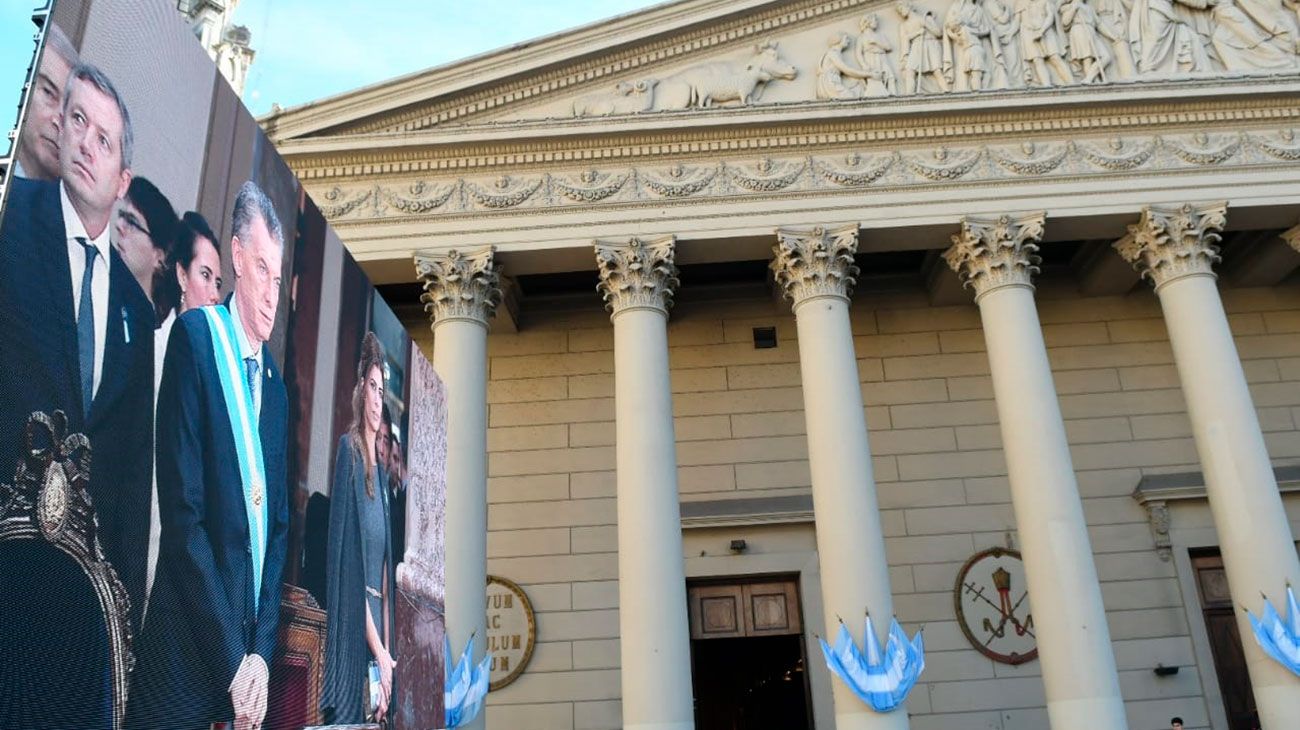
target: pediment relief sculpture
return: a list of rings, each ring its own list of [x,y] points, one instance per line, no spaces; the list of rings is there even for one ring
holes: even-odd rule
[[[571,106],[574,116],[603,116],[764,103],[764,88],[781,82],[779,92],[767,95],[766,101],[858,100],[922,94],[1040,88],[1220,74],[1300,72],[1300,0],[903,0],[849,20],[797,31],[788,38],[760,43],[747,58],[697,63],[667,75],[618,81],[613,87],[578,98]]]
[[[797,75],[797,69],[782,57],[776,42],[767,41],[756,45],[751,55],[744,60],[707,62],[694,65],[660,79],[650,78],[616,84],[613,91],[588,95],[575,102],[573,112],[575,116],[603,116],[620,113],[632,113],[656,110],[679,110],[710,107],[728,103],[745,106],[759,100],[766,84],[776,80],[793,80]]]

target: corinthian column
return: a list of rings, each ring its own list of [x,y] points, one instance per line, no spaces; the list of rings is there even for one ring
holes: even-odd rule
[[[982,320],[1020,544],[1032,606],[1051,730],[1090,730],[1100,728],[1123,730],[1127,725],[1103,602],[1058,400],[1033,297],[1032,275],[1038,272],[1037,242],[1042,236],[1045,216],[1041,213],[1015,218],[1005,215],[993,220],[964,219],[944,258],[967,286],[974,289]]]
[[[422,298],[430,315],[435,336],[433,365],[447,388],[447,425],[445,561],[445,614],[447,635],[457,657],[473,634],[478,637],[475,661],[481,661],[486,641],[487,469],[487,325],[500,301],[499,267],[494,264],[494,248],[487,247],[464,253],[456,250],[415,255],[416,270],[426,292]],[[485,713],[467,727],[478,730],[485,727]]]
[[[860,647],[863,612],[870,612],[880,630],[887,629],[893,610],[885,550],[848,307],[856,273],[857,224],[830,228],[819,227],[807,230],[779,229],[771,268],[785,297],[791,301],[796,318],[819,561],[822,579],[825,626],[832,628],[842,616]],[[833,686],[837,730],[907,730],[908,718],[905,708],[881,715],[871,710],[837,679]]]
[[[1277,605],[1288,583],[1300,585],[1300,564],[1257,417],[1212,271],[1219,258],[1216,243],[1226,219],[1226,203],[1144,209],[1140,220],[1114,248],[1153,284],[1161,303],[1192,426],[1232,598],[1235,605],[1260,613],[1263,593]],[[1300,697],[1295,678],[1263,653],[1251,638],[1252,632],[1244,610],[1237,612],[1238,625],[1262,727],[1271,730],[1294,727]]]
[[[600,289],[614,326],[615,350],[617,497],[622,708],[624,730],[690,730],[694,728],[689,637],[666,325],[673,292],[678,283],[674,261],[674,236],[595,243]]]

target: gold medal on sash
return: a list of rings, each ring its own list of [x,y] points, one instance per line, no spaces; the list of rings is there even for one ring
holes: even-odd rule
[[[260,507],[263,500],[263,488],[260,482],[254,482],[251,492],[252,501],[254,505]]]

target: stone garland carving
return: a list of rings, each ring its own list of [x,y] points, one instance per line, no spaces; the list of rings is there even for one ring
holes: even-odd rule
[[[809,299],[820,297],[850,298],[859,270],[854,261],[857,250],[858,224],[848,224],[833,228],[821,226],[810,229],[778,229],[773,259],[769,267],[773,271],[776,284],[785,299],[790,300],[795,308]]]
[[[937,12],[913,0],[901,0],[895,5],[896,25],[892,34],[882,29],[881,17],[874,12],[861,16],[855,33],[834,31],[814,68],[814,97],[820,100],[848,100],[920,94],[1062,86],[1213,73],[1295,72],[1300,69],[1300,3],[1295,0],[953,0]],[[723,102],[744,106],[757,102],[766,83],[797,78],[798,69],[781,57],[775,41],[759,44],[748,60],[699,63],[666,77],[619,81],[609,89],[582,96],[573,103],[573,116],[601,116],[709,107]]]
[[[390,188],[372,185],[350,191],[334,187],[321,194],[322,200],[344,202],[320,207],[329,220],[359,220],[397,215],[446,215],[524,209],[535,210],[718,197],[861,189],[869,186],[896,187],[1041,177],[1066,177],[1225,165],[1275,165],[1300,161],[1300,144],[1292,130],[1245,133],[1195,134],[1021,143],[869,153],[852,152],[695,165],[675,163],[666,167],[635,167],[562,173],[407,183]]]
[[[1145,278],[1150,280],[1158,288],[1173,280],[1191,275],[1213,275],[1212,266],[1220,260],[1218,242],[1222,230],[1226,222],[1226,202],[1199,205],[1185,204],[1179,207],[1148,206],[1144,208],[1139,223],[1128,225],[1128,235],[1115,243],[1113,248]]]
[[[466,253],[454,249],[441,253],[416,253],[415,260],[417,278],[422,282],[424,293],[421,298],[435,325],[445,320],[471,320],[486,325],[503,299],[500,284],[500,267],[494,263],[494,247],[489,246]]]
[[[625,241],[596,241],[594,245],[599,278],[597,289],[601,294],[607,310],[613,315],[633,308],[652,309],[666,314],[673,303],[673,295],[679,283],[675,261],[675,236],[668,235],[652,239],[631,238]]]
[[[995,289],[1008,286],[1032,286],[1032,276],[1039,272],[1038,242],[1042,237],[1046,214],[1040,212],[1015,218],[1005,214],[995,219],[962,218],[960,232],[951,237],[952,245],[943,255],[944,260],[958,275],[964,286],[976,290],[976,300]]]

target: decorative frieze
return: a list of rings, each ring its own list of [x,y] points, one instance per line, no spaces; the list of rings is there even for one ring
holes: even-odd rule
[[[1045,214],[1041,212],[1017,217],[1002,215],[995,219],[962,218],[960,232],[952,236],[953,245],[942,256],[957,274],[965,287],[974,288],[976,300],[993,290],[1009,286],[1032,287],[1032,278],[1039,270],[1038,244],[1043,234]]]
[[[644,239],[635,237],[622,241],[596,241],[594,245],[599,278],[597,289],[602,295],[606,308],[614,316],[629,309],[653,309],[665,314],[672,305],[672,297],[679,283],[675,261],[675,237],[670,234],[656,238]]]
[[[773,261],[770,265],[776,284],[784,297],[790,300],[795,308],[807,300],[820,297],[850,298],[859,270],[854,261],[857,250],[858,225],[853,223],[830,227],[819,226],[809,229],[778,229]]]
[[[1212,266],[1220,260],[1217,243],[1226,221],[1226,202],[1196,205],[1186,204],[1176,207],[1150,206],[1143,209],[1139,223],[1128,225],[1128,234],[1113,246],[1144,278],[1148,279],[1158,288],[1171,281],[1190,275],[1214,275]]]
[[[414,258],[417,276],[422,283],[425,292],[421,298],[435,325],[448,320],[468,320],[487,325],[501,301],[500,268],[494,261],[495,248],[489,246],[465,253],[455,249],[436,253],[417,253]]]
[[[1013,144],[943,146],[887,151],[829,151],[823,154],[766,155],[753,160],[727,159],[712,162],[583,167],[576,170],[406,181],[388,185],[369,183],[312,190],[328,220],[336,222],[382,218],[404,218],[526,210],[532,213],[618,205],[661,205],[675,201],[748,198],[758,200],[783,196],[873,188],[890,189],[1028,179],[1078,180],[1115,174],[1151,173],[1208,168],[1268,168],[1300,161],[1300,146],[1290,128],[1274,131],[1027,141]]]

